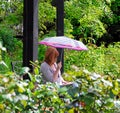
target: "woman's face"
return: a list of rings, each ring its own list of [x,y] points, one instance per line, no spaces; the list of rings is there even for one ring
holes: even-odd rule
[[[52,64],[56,63],[57,62],[57,58],[56,56],[52,62]]]
[[[55,62],[57,62],[57,57],[55,57]]]

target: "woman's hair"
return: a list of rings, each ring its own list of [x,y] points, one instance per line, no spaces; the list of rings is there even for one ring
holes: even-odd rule
[[[56,48],[52,47],[49,47],[46,52],[45,55],[45,60],[44,61],[48,63],[50,65],[52,65],[55,61],[55,60],[59,55],[59,53]]]

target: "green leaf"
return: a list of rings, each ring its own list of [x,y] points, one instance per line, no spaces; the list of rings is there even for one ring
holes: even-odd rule
[[[88,105],[89,106],[94,103],[95,100],[94,99],[92,96],[87,96],[87,94],[84,98],[84,100],[87,106]]]
[[[30,70],[29,67],[23,67],[22,69],[21,67],[20,74],[21,75],[29,73]]]
[[[18,88],[18,92],[21,93],[22,93],[26,90],[25,89],[21,83],[17,83]]]
[[[27,101],[25,100],[21,100],[21,103],[24,107],[24,109],[27,105]]]
[[[10,100],[8,101],[13,102],[12,94],[8,93],[10,94],[6,94],[2,95],[2,98],[6,100]]]
[[[3,111],[5,107],[4,108],[4,104],[0,103],[0,112],[2,110]]]
[[[63,88],[59,88],[58,91],[59,93],[63,93],[67,91],[68,89],[65,87],[61,87]]]
[[[119,90],[117,89],[112,89],[112,91],[114,95],[118,95],[119,94]]]

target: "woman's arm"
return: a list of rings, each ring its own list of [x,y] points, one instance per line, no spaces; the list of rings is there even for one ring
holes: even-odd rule
[[[58,78],[59,73],[62,66],[61,62],[59,62],[57,66],[56,70],[53,75],[53,80],[55,83]]]
[[[62,76],[61,75],[61,80],[63,85],[66,85],[73,84],[73,82],[71,82],[64,80]]]

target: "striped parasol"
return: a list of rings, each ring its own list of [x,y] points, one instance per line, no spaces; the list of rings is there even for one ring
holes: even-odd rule
[[[65,36],[55,36],[57,37],[52,37],[46,38],[40,41],[39,44],[41,44],[54,47],[57,48],[65,48],[75,50],[81,51],[82,50],[88,50],[88,48],[80,41],[75,40],[67,37]]]

